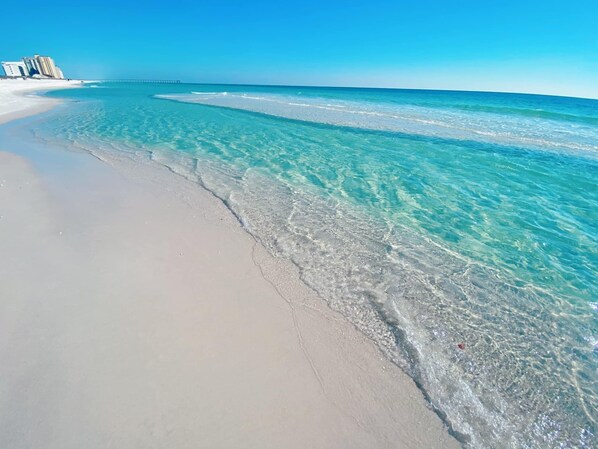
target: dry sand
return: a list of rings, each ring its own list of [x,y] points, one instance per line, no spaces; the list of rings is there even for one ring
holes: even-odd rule
[[[76,80],[31,79],[18,79],[0,79],[0,124],[12,120],[48,110],[58,103],[58,100],[27,94],[36,91],[38,92],[55,89],[61,89],[80,86],[82,81]]]
[[[294,266],[271,256],[239,224],[221,202],[197,186],[158,167],[124,159],[102,162],[89,155],[46,150],[3,148],[12,152],[0,152],[0,447],[5,448],[417,448],[455,448],[459,446],[426,403],[411,379],[384,358],[374,345],[300,282]]]

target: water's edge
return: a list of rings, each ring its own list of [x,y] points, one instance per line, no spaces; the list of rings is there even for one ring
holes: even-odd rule
[[[292,190],[292,184],[284,188],[268,184],[267,173],[263,173],[258,169],[241,170],[238,176],[234,171],[219,174],[218,170],[225,167],[211,166],[210,160],[203,159],[201,154],[196,155],[180,153],[169,147],[151,146],[136,146],[134,142],[127,142],[126,148],[119,148],[120,143],[114,139],[110,145],[103,145],[99,140],[95,155],[88,147],[94,147],[93,139],[76,143],[70,142],[71,146],[75,146],[80,150],[84,150],[96,157],[100,157],[103,152],[109,154],[114,151],[120,151],[128,157],[151,162],[167,168],[171,172],[184,178],[210,193],[224,205],[247,232],[260,242],[273,257],[281,257],[291,262],[297,269],[302,282],[319,295],[325,303],[334,310],[341,312],[361,333],[376,344],[381,352],[395,364],[412,377],[425,396],[432,409],[443,419],[453,436],[457,437],[464,444],[473,444],[467,432],[460,431],[452,423],[448,414],[444,412],[444,408],[433,399],[439,395],[429,391],[426,385],[432,386],[434,379],[426,378],[430,373],[426,374],[419,371],[419,367],[426,361],[419,361],[420,357],[429,355],[426,348],[412,346],[413,336],[409,334],[415,330],[399,320],[407,320],[408,325],[410,316],[402,316],[402,313],[409,310],[408,300],[413,296],[429,295],[432,299],[450,287],[446,282],[459,281],[456,288],[469,288],[471,263],[466,259],[461,260],[456,259],[451,262],[455,272],[459,277],[455,278],[453,272],[445,272],[443,267],[424,266],[421,274],[426,274],[425,278],[418,279],[419,271],[415,272],[416,277],[412,279],[400,279],[405,273],[388,271],[391,267],[382,267],[382,275],[387,276],[398,276],[399,285],[391,286],[393,290],[377,291],[378,286],[360,281],[362,273],[353,273],[356,277],[353,281],[353,287],[363,288],[363,296],[368,300],[378,326],[382,323],[385,329],[379,328],[373,329],[368,327],[371,323],[364,319],[366,311],[361,310],[357,315],[357,321],[345,312],[340,305],[332,300],[330,285],[321,283],[317,277],[320,273],[317,266],[305,266],[303,258],[309,254],[309,247],[305,250],[307,254],[298,254],[294,252],[293,245],[302,242],[301,235],[294,236],[289,240],[277,240],[280,235],[273,240],[263,239],[271,236],[267,235],[269,228],[267,223],[262,221],[262,216],[247,208],[256,203],[253,194],[270,195],[274,202],[270,207],[275,209],[281,208],[280,215],[283,219],[287,216],[291,223],[281,223],[285,226],[301,224],[303,220],[308,220],[306,224],[314,229],[313,224],[309,222],[310,216],[296,213],[304,211],[306,207],[313,209],[313,216],[320,216],[327,208],[341,206],[331,198],[313,199],[306,197],[298,197]],[[525,317],[525,313],[545,314],[550,303],[539,303],[537,307],[533,302],[549,293],[541,290],[528,292],[525,280],[515,278],[515,284],[504,284],[498,292],[492,294],[492,288],[500,285],[494,283],[496,274],[500,276],[499,272],[493,274],[480,264],[475,270],[471,279],[476,290],[463,290],[468,295],[481,295],[481,303],[474,303],[475,310],[479,314],[489,313],[483,300],[490,301],[489,307],[500,307],[494,311],[500,319],[501,312],[512,314],[512,318],[517,321]],[[371,236],[374,240],[383,236],[383,232],[389,232],[392,238],[385,244],[392,244],[387,250],[382,246],[371,248],[381,254],[385,251],[393,257],[395,253],[415,262],[421,257],[420,248],[413,236],[404,233],[404,229],[379,229],[379,223],[367,217],[361,216],[359,211],[343,207],[339,208],[341,216],[338,220],[348,220],[347,225],[349,231],[352,225],[366,224],[372,232]],[[485,362],[481,360],[468,360],[466,353],[461,354],[455,350],[453,357],[457,357],[457,362],[471,366],[472,381],[476,382],[476,377],[492,367],[492,359]],[[297,132],[313,127],[335,138],[339,136],[334,127],[328,124],[304,123],[295,124],[292,117],[275,119],[281,122],[280,126],[301,127]],[[358,258],[352,262],[355,267],[365,264],[367,266],[371,261],[366,254],[362,257],[361,252],[368,250],[370,243],[364,239],[356,243],[355,252]],[[249,116],[249,121],[254,119],[261,123],[273,119],[265,117],[263,113],[254,111],[236,111],[230,107],[226,113],[233,117]],[[478,406],[496,409],[497,417],[501,414],[509,413],[511,405],[492,401],[478,404]],[[381,139],[394,139],[397,134],[382,130],[372,130],[368,142],[375,142]],[[449,334],[443,334],[444,330],[440,329],[434,338],[439,340],[421,340],[431,344],[447,344],[443,339],[451,338],[448,343],[450,347],[452,338]],[[207,105],[198,106],[211,109],[215,112],[205,113],[210,117],[217,115],[227,106]],[[513,309],[502,310],[503,305],[498,303],[492,305],[502,294],[506,302],[513,300]],[[380,302],[376,296],[392,295],[398,295],[396,301]],[[195,105],[180,106],[174,104],[168,109],[172,111],[180,107],[185,108],[186,113],[193,113]],[[224,185],[227,177],[243,176],[233,182],[238,182],[239,186],[234,185],[228,186]],[[513,358],[513,354],[509,354],[511,344],[517,344],[517,340],[507,340],[505,345],[506,355]],[[463,142],[439,139],[437,143],[455,146]],[[446,248],[437,248],[431,247],[435,253],[431,255],[441,256]],[[443,309],[435,310],[427,307],[424,312],[431,313],[430,319]],[[441,358],[437,360],[440,366],[452,363],[452,360]],[[333,230],[336,222],[332,219],[326,224],[325,229]],[[491,335],[496,329],[496,323],[491,323],[486,333]],[[428,290],[426,282],[432,282],[432,287],[437,288],[439,293]],[[558,432],[558,427],[551,427],[552,423],[546,422],[551,432]],[[361,139],[359,130],[347,130],[351,133],[355,133],[355,137]],[[233,147],[225,150],[234,153],[239,150],[233,143]],[[474,316],[472,323],[487,324]],[[587,442],[591,440],[593,436],[579,435]],[[503,432],[509,433],[508,424],[505,420]],[[349,303],[346,307],[359,307],[359,303]],[[342,297],[343,290],[332,292]],[[532,158],[541,158],[545,156],[532,154]],[[396,138],[409,139],[407,134]],[[433,324],[432,321],[421,324],[427,326]],[[538,427],[533,432],[541,432],[542,428]],[[542,343],[538,342],[536,348],[542,348]],[[424,261],[428,263],[435,261],[433,258]],[[523,312],[519,312],[518,306],[523,306]],[[502,349],[498,348],[501,356],[505,353]],[[559,402],[545,404],[551,407]],[[519,446],[510,446],[514,443],[507,443],[508,447],[521,447]],[[521,386],[534,388],[533,384]],[[389,348],[390,340],[395,348]],[[591,399],[588,405],[591,411],[592,405]],[[402,354],[394,352],[397,347]],[[64,110],[68,109],[69,105],[65,103]],[[517,149],[508,150],[515,154]],[[558,155],[552,158],[558,162]],[[488,363],[488,369],[481,363]],[[161,103],[176,103],[169,101],[164,101]],[[533,400],[538,400],[536,396],[531,396]],[[227,145],[224,141],[218,145]],[[545,317],[552,320],[550,314]],[[68,139],[63,142],[68,146]],[[572,347],[575,351],[580,350],[576,347]],[[268,141],[271,145],[275,140]],[[265,214],[268,215],[268,210],[264,210]],[[564,289],[561,293],[568,294]],[[333,232],[329,237],[335,237]],[[553,156],[546,156],[549,160]],[[308,245],[312,242],[303,242]],[[535,330],[542,331],[541,327]],[[42,121],[48,116],[44,115]],[[462,274],[459,270],[465,270]],[[541,332],[537,336],[543,336]],[[521,360],[515,360],[518,364]],[[524,296],[519,298],[520,293]],[[534,445],[528,447],[539,447]]]

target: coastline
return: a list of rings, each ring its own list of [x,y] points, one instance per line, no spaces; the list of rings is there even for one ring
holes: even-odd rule
[[[221,202],[200,187],[153,164],[138,164],[117,155],[103,163],[90,155],[35,148],[0,148],[0,204],[2,220],[0,295],[8,299],[1,307],[0,356],[5,362],[0,370],[0,440],[6,447],[103,447],[109,446],[144,447],[403,447],[410,448],[459,447],[436,414],[426,406],[422,393],[405,373],[384,358],[375,346],[301,282],[294,265],[273,257],[246,232]],[[40,97],[19,97],[26,106],[0,114],[0,123],[49,109],[58,102]],[[51,159],[55,168],[49,172],[42,168]],[[36,255],[27,261],[24,254]]]
[[[0,79],[0,124],[28,116],[44,112],[49,110],[61,101],[49,98],[36,95],[25,95],[48,90],[80,87],[83,81],[79,80],[25,79]]]

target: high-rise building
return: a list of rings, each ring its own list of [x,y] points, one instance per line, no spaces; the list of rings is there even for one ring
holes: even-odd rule
[[[40,70],[36,60],[34,57],[25,57],[24,56],[23,61],[25,65],[29,76],[39,75],[40,74]]]
[[[39,70],[41,74],[52,78],[62,78],[61,74],[57,70],[54,61],[51,57],[35,55],[34,57],[40,70]]]
[[[64,79],[64,75],[60,68],[56,66],[54,61],[51,57],[45,56],[35,55],[32,57],[24,57],[22,61],[14,62],[2,62],[1,64],[7,77],[46,77],[60,79]]]
[[[16,77],[29,76],[27,69],[24,62],[18,61],[20,62],[3,62],[1,63],[6,76],[11,77]]]

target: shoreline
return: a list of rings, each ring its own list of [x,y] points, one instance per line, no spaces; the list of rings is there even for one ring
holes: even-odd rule
[[[271,256],[238,222],[231,212],[207,190],[154,164],[139,164],[118,155],[102,163],[91,155],[33,147],[0,149],[2,232],[0,247],[4,256],[0,293],[10,301],[3,305],[0,356],[9,362],[0,371],[0,414],[0,440],[8,447],[44,446],[49,447],[161,446],[182,447],[404,447],[411,448],[458,447],[411,378],[384,357],[376,346],[304,284],[292,263]],[[21,117],[49,109],[60,101],[37,102],[18,111]],[[54,163],[51,172],[42,169],[50,158]],[[36,254],[32,261],[25,261],[22,254]],[[32,421],[40,424],[33,431],[27,427]]]
[[[80,87],[85,82],[81,80],[22,79],[0,79],[0,125],[7,122],[32,115],[38,114],[52,109],[55,105],[59,104],[60,100],[40,96],[33,94],[50,90]]]

